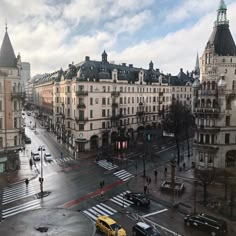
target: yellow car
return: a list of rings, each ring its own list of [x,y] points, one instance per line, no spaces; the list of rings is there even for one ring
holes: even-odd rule
[[[126,236],[126,231],[112,219],[107,216],[99,216],[96,221],[96,228],[100,231],[104,233],[105,233],[106,236],[116,236],[116,230],[117,228],[118,232],[117,236]]]

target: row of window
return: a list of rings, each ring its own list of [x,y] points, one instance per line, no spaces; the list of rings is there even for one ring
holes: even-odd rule
[[[198,126],[207,127],[213,127],[216,125],[216,121],[215,119],[205,118],[207,119],[200,118],[196,118],[195,121]],[[231,124],[231,118],[230,116],[226,116],[225,119],[225,126],[230,126]]]
[[[217,136],[213,134],[209,135],[211,134],[200,134],[200,138],[199,143],[202,144],[216,144],[216,138]],[[230,133],[225,133],[225,138],[224,143],[226,144],[230,144]]]
[[[160,106],[146,106],[141,109],[138,108],[140,107],[136,107],[136,111],[134,107],[120,108],[119,110],[121,115],[135,115],[135,112],[144,111],[145,112],[155,112],[159,111],[159,109],[163,110],[166,109],[166,110],[168,109],[168,105],[162,105]],[[71,116],[71,109],[69,108],[65,110],[66,112],[64,113],[62,109],[59,108],[61,107],[56,107],[56,112],[57,114],[61,113],[67,115],[67,116]],[[110,117],[110,110],[108,109],[102,109],[102,117]],[[84,117],[84,110],[79,110],[79,115],[80,117]],[[93,110],[90,110],[90,118],[93,118]],[[76,110],[74,110],[74,116],[76,116]]]
[[[19,104],[20,106],[19,101],[14,101],[13,106],[14,111],[18,111],[18,107],[19,109],[18,104]],[[0,101],[0,112],[4,111],[3,110],[3,104],[1,100]]]
[[[131,124],[133,124],[146,121],[154,121],[158,119],[158,116],[156,115],[152,115],[154,116],[146,116],[145,119],[141,118],[128,118],[120,121],[119,125],[121,126],[125,125],[129,125],[131,121]],[[111,127],[112,124],[108,121],[103,121],[102,124],[102,129],[106,129]],[[79,124],[79,131],[84,131],[84,124]],[[69,121],[67,121],[67,128],[72,128],[71,125],[73,122]],[[93,123],[90,123],[90,130],[93,130],[94,128]],[[60,122],[59,118],[57,118],[57,122],[59,123]],[[74,130],[76,125],[74,124]],[[80,118],[82,118],[81,116]]]
[[[18,144],[18,137],[16,136],[14,136],[14,146],[17,146]],[[0,137],[0,148],[3,148],[3,137]]]
[[[135,87],[130,87],[124,86],[126,87],[120,86],[121,87],[106,86],[102,86],[102,92],[110,92],[114,91],[125,92],[131,93],[129,92],[145,92],[149,93],[168,92],[166,93],[171,92],[171,88],[153,88],[149,87],[145,88],[143,86],[141,87],[136,87],[136,90]],[[59,87],[56,87],[56,93],[61,93],[59,92],[66,93],[70,93],[71,91],[71,90],[70,86],[64,86]],[[78,91],[85,91],[85,87],[83,85],[79,85],[78,87]],[[90,87],[90,92],[91,92],[95,91],[94,87],[92,84]],[[74,93],[76,91],[76,87],[74,85],[73,89]],[[97,87],[96,90],[97,92]],[[182,87],[181,90],[182,92]],[[185,90],[186,92],[186,87]],[[191,87],[190,90],[191,92]]]
[[[14,118],[13,128],[18,128],[19,127],[18,124],[18,118]],[[0,129],[3,129],[3,118],[0,118]]]
[[[179,87],[181,88],[177,87],[172,87],[172,92],[188,92],[186,91],[191,92],[192,90],[193,89],[189,86],[190,87]]]

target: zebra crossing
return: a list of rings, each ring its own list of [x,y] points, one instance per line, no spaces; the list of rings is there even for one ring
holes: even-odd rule
[[[126,181],[131,178],[134,177],[132,174],[123,169],[114,173],[113,174],[117,177],[121,179],[122,181]]]
[[[118,212],[117,211],[109,206],[103,203],[100,203],[95,206],[83,211],[83,213],[90,217],[90,218],[95,222],[98,216],[105,215],[109,216],[114,214]]]
[[[130,205],[134,203],[126,199],[125,200],[125,196],[124,198],[125,194],[130,193],[130,191],[126,191],[110,199],[109,200],[118,205],[122,207],[126,207],[125,208],[130,206]]]
[[[12,187],[7,187],[3,189],[2,200],[2,205],[5,205],[22,199],[33,195],[36,194],[36,193],[32,184],[30,182],[27,187],[24,182],[21,182],[21,183],[14,185],[10,186]]]
[[[23,212],[30,210],[37,209],[41,208],[40,201],[41,200],[37,199],[26,203],[5,209],[2,210],[2,219],[5,219],[9,217],[17,214]]]
[[[106,161],[108,160],[102,160],[95,162],[100,166],[108,170],[110,170],[118,168],[118,166],[114,164],[111,164],[113,163]]]
[[[52,165],[59,164],[63,164],[65,162],[74,160],[76,160],[70,157],[64,157],[63,159],[59,158],[61,159],[53,159],[53,160],[49,162],[43,161],[43,165],[46,167]],[[34,166],[38,169],[42,168],[41,167],[41,161],[37,162],[35,162]]]
[[[106,204],[102,203],[100,203],[88,209],[83,211],[83,213],[87,215],[89,217],[95,222],[98,216],[104,215],[109,216],[113,215],[113,214],[117,213],[117,210],[114,209]],[[126,191],[110,199],[109,200],[120,207],[127,207],[129,206],[134,203],[124,198],[124,196],[126,193],[130,193],[130,191]]]

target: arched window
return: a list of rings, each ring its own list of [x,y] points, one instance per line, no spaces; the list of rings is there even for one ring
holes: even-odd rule
[[[218,104],[216,99],[214,99],[213,102],[213,108],[217,108],[217,106]]]
[[[205,100],[203,98],[201,101],[201,108],[204,108],[205,106]]]
[[[209,99],[207,99],[206,106],[208,108],[212,107],[211,106],[211,100]]]
[[[216,89],[216,85],[215,81],[212,81],[212,90],[215,90]]]

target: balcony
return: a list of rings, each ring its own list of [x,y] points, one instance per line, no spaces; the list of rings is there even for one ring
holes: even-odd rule
[[[220,108],[194,108],[193,113],[208,114],[219,114],[220,112]]]
[[[118,103],[114,103],[116,102],[112,103],[112,108],[117,108],[118,107]]]
[[[89,121],[88,120],[88,118],[86,117],[82,117],[78,116],[80,117],[75,116],[75,119],[76,123],[83,122]]]
[[[117,97],[120,96],[120,92],[118,91],[112,91],[111,94],[111,96]]]
[[[88,91],[76,91],[76,96],[88,96]]]
[[[234,97],[236,96],[236,90],[227,90],[225,91],[226,95]]]
[[[145,112],[143,111],[139,111],[135,114],[138,116],[144,116]]]
[[[199,90],[198,92],[199,96],[216,96],[217,94],[217,90]]]
[[[139,106],[143,106],[144,105],[141,101],[139,104]]]
[[[26,93],[24,92],[12,92],[11,95],[11,99],[25,99],[26,95]]]
[[[112,114],[111,119],[112,120],[118,120],[124,115],[120,114]]]
[[[85,109],[86,107],[87,106],[83,103],[81,103],[77,105],[77,108],[80,109]]]
[[[216,133],[220,131],[220,127],[214,126],[210,126],[200,125],[196,127],[196,130],[199,130],[204,133],[210,133],[208,132],[215,133]]]

